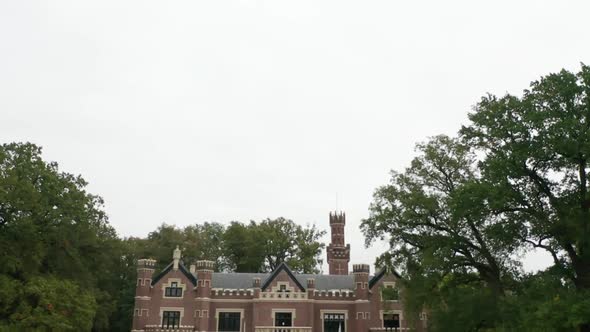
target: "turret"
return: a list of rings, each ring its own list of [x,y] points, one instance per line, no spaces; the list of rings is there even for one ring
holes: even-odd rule
[[[151,259],[139,259],[137,262],[137,277],[136,292],[136,296],[149,296],[149,292],[153,275],[155,270],[156,262],[158,261]]]
[[[356,299],[354,306],[356,312],[371,312],[371,302],[369,302],[369,278],[370,268],[368,264],[353,264],[354,286],[355,297]],[[368,319],[358,319],[353,322],[353,331],[368,331]]]
[[[201,312],[196,324],[199,331],[209,331],[210,329],[208,318],[210,314],[210,302],[209,300],[211,292],[212,282],[212,277],[215,264],[213,261],[205,260],[200,260],[196,262],[195,266],[197,282],[196,291],[196,299],[195,308]]]
[[[355,294],[357,299],[368,299],[369,287],[368,283],[369,279],[370,268],[368,264],[353,264],[353,270],[355,289]]]
[[[147,319],[149,315],[149,305],[151,297],[151,284],[156,264],[156,260],[150,259],[139,259],[137,262],[137,277],[136,286],[135,307],[133,315],[133,329],[141,330],[147,322]]]
[[[196,270],[197,282],[197,297],[204,298],[208,298],[210,294],[211,288],[212,275],[214,268],[214,262],[206,260],[198,260],[195,266]]]
[[[335,212],[329,214],[329,219],[331,231],[331,242],[328,246],[327,251],[327,259],[329,267],[329,275],[348,275],[348,264],[350,260],[350,245],[345,243],[345,214]]]

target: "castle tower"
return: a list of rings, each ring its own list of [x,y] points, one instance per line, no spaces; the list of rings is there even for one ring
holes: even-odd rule
[[[198,328],[199,331],[210,331],[209,321],[210,313],[210,299],[212,275],[213,273],[215,263],[213,261],[203,260],[197,261],[195,266],[197,278],[196,295],[196,308],[200,313],[195,324]]]
[[[148,322],[147,320],[150,314],[154,314],[149,312],[149,307],[151,296],[151,284],[156,264],[156,260],[150,259],[139,259],[137,262],[137,280],[136,285],[135,308],[133,316],[133,330],[140,330]]]
[[[354,289],[356,300],[354,306],[356,312],[371,312],[371,304],[369,301],[369,279],[370,269],[369,265],[365,264],[353,264],[354,285]],[[358,319],[353,322],[353,327],[352,331],[367,331],[368,329],[367,323],[368,321],[364,319]]]
[[[331,242],[327,248],[327,259],[329,267],[329,275],[348,275],[348,265],[350,258],[350,245],[345,243],[345,236],[344,232],[345,224],[345,214],[334,212],[335,213],[330,213],[329,218],[331,230]]]

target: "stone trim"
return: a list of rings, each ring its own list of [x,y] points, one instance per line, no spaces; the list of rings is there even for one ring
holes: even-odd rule
[[[209,310],[202,309],[204,310],[195,310],[194,318],[198,318],[197,317],[201,318],[206,317],[204,318],[209,318]]]

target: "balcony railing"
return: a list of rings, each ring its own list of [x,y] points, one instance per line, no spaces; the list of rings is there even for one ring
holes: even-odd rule
[[[313,328],[309,327],[256,327],[254,332],[311,332]]]
[[[160,325],[146,325],[144,329],[145,332],[193,332],[194,330],[194,326],[190,325],[182,325],[178,327],[163,327]]]

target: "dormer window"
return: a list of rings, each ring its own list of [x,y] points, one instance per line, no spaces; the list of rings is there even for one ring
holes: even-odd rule
[[[178,286],[178,282],[171,282],[170,286],[165,288],[165,296],[168,297],[182,297],[183,288],[182,288]]]
[[[289,292],[291,291],[287,289],[287,285],[283,284],[282,283],[279,287],[279,290],[277,291],[282,292]]]
[[[398,301],[400,298],[399,290],[393,282],[385,282],[382,288],[381,289],[381,296],[383,301]]]

